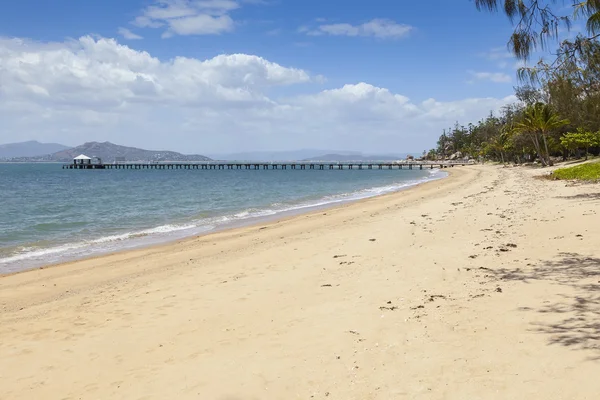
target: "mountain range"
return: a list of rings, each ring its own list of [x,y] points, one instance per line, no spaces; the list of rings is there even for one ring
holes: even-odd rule
[[[167,161],[185,162],[204,161],[209,161],[211,158],[203,155],[187,155],[172,151],[157,151],[117,145],[109,142],[88,142],[76,147],[70,147],[53,143],[42,143],[34,141],[0,145],[0,159],[15,162],[61,162],[70,163],[74,157],[83,154],[92,157],[99,157],[104,162],[113,162],[116,158],[123,159],[128,162]],[[262,151],[212,155],[212,159],[229,161],[294,161],[298,160],[307,161],[341,161],[398,160],[406,157],[408,153],[386,154],[366,154],[356,151],[346,151],[307,149],[292,151]]]
[[[366,155],[360,152],[356,151],[324,150],[314,149],[304,149],[293,151],[268,151],[246,152],[223,154],[209,154],[213,159],[235,161],[292,161],[301,160],[310,161],[314,160],[325,161],[347,161],[376,160],[397,160],[405,157],[408,153]]]
[[[358,153],[360,154],[352,154],[348,155],[340,154],[326,154],[318,156],[306,158],[301,161],[334,161],[339,162],[362,161],[393,161],[405,158],[406,154],[400,155],[365,155]]]
[[[147,150],[131,147],[117,145],[109,142],[87,142],[82,145],[71,148],[66,147],[54,152],[50,154],[30,156],[23,156],[3,157],[9,161],[20,162],[64,162],[68,163],[72,162],[73,158],[81,154],[91,157],[96,157],[101,158],[103,162],[112,162],[119,158],[123,159],[128,162],[168,161],[183,162],[210,161],[211,159],[202,155],[186,155],[172,151],[161,151]]]

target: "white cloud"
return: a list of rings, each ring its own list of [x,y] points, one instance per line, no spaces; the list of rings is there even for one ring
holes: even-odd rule
[[[501,69],[505,69],[510,66],[509,61],[514,59],[514,55],[509,52],[506,46],[501,47],[496,47],[487,52],[480,54],[480,56],[494,63],[496,67]]]
[[[345,36],[349,36],[354,37],[359,36],[383,38],[401,38],[406,36],[414,29],[411,25],[399,24],[389,19],[374,19],[370,21],[359,25],[354,25],[346,23],[328,24],[324,24],[320,25],[314,29],[304,26],[299,28],[299,32],[314,36],[324,35]]]
[[[468,71],[471,76],[474,79],[470,82],[476,81],[482,81],[487,80],[496,83],[508,83],[512,82],[512,78],[508,74],[501,72],[484,72]]]
[[[130,40],[136,40],[143,39],[143,37],[134,33],[130,30],[122,27],[118,29],[118,33],[125,39]]]
[[[134,19],[133,25],[144,28],[164,28],[163,37],[170,37],[176,35],[201,35],[218,34],[233,31],[235,23],[228,13],[240,7],[240,2],[232,0],[155,0],[155,4],[146,7],[139,16]]]
[[[476,120],[512,101],[515,97],[458,100],[442,103],[434,99],[416,102],[398,93],[363,82],[297,96],[286,97],[273,95],[273,87],[322,82],[320,78],[303,70],[280,65],[257,56],[244,54],[222,55],[206,60],[181,57],[170,60],[160,60],[145,52],[134,50],[113,40],[83,37],[78,40],[64,43],[40,43],[19,39],[0,39],[0,143],[32,139],[63,142],[74,145],[91,140],[109,140],[120,144],[203,153],[261,149],[270,150],[314,147],[355,149],[368,152],[385,151],[414,151],[433,146],[442,129],[457,120],[467,122]]]
[[[514,55],[510,53],[506,46],[502,47],[497,47],[493,48],[488,52],[483,54],[483,56],[489,60],[494,61],[500,60],[513,59]]]

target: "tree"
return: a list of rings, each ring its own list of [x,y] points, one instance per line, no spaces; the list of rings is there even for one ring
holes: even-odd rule
[[[565,135],[561,138],[561,145],[570,150],[585,149],[585,158],[587,161],[588,157],[589,147],[600,146],[600,132],[593,132],[587,131],[582,128],[578,128],[576,132],[570,132]]]
[[[441,155],[443,160],[444,159],[445,159],[448,146],[449,146],[450,142],[445,130],[444,130],[437,143],[437,154]]]
[[[570,151],[574,151],[579,149],[580,148],[580,144],[578,140],[578,133],[574,132],[570,132],[560,138],[561,144],[566,150]]]
[[[515,132],[518,133],[528,135],[531,140],[543,166],[552,165],[548,148],[548,136],[551,131],[569,123],[568,120],[561,119],[550,107],[548,104],[540,103],[528,106],[523,113],[522,120],[515,125]]]
[[[427,153],[426,159],[427,157],[427,160],[434,161],[436,160],[437,156],[436,150],[432,149]]]
[[[535,104],[535,103],[544,101],[544,94],[538,89],[530,85],[525,85],[523,86],[518,86],[513,88],[515,91],[515,95],[519,101],[527,105]]]
[[[546,67],[554,68],[560,65],[560,58],[566,58],[575,60],[580,58],[582,50],[586,45],[600,37],[600,0],[572,0],[573,12],[568,14],[559,14],[554,6],[561,2],[554,0],[475,0],[475,4],[478,10],[483,10],[491,12],[497,12],[501,5],[504,12],[515,27],[513,32],[508,42],[508,46],[511,52],[520,60],[528,60],[532,52],[539,48],[546,50],[549,40],[557,40],[559,36],[559,28],[564,27],[570,30],[573,19],[584,18],[586,22],[587,36],[580,35],[574,40],[567,40],[563,41],[559,50],[557,59],[550,64],[545,64]],[[544,66],[519,69],[519,77],[524,80],[534,81],[538,73]]]

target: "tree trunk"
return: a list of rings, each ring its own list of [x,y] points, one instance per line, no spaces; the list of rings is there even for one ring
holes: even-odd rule
[[[504,153],[501,151],[500,150],[501,158],[503,165],[505,165]]]
[[[546,135],[542,133],[542,137],[545,149],[545,152],[547,165],[552,166],[553,164],[550,158],[546,137]]]
[[[543,167],[547,166],[546,161],[542,154],[540,145],[539,140],[537,136],[537,134],[532,134],[532,136],[531,136],[534,147],[541,162]]]

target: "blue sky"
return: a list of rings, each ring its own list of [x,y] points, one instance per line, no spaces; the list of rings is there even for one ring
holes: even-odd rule
[[[0,132],[0,142],[31,139],[61,141],[75,144],[88,140],[108,140],[141,146],[142,136],[149,145],[194,151],[281,150],[305,147],[330,147],[341,141],[348,150],[384,151],[389,143],[411,150],[433,145],[442,128],[459,118],[465,124],[512,100],[516,61],[505,50],[512,26],[503,15],[478,12],[471,0],[394,1],[236,0],[115,0],[93,1],[67,0],[22,0],[5,4],[0,19],[0,35],[7,50],[0,49],[0,71],[4,71],[3,80],[19,81],[0,92],[0,110],[13,117]],[[243,54],[227,72],[214,65],[176,71],[189,82],[203,80],[193,104],[198,112],[190,111],[190,104],[163,94],[177,89],[171,78],[174,58],[201,62],[234,54]],[[114,92],[113,98],[123,96],[117,104],[72,101],[74,91],[88,100],[87,89],[98,94],[128,87],[127,94]],[[225,89],[244,93],[256,101],[240,111],[239,101],[219,97]],[[31,65],[28,75],[13,69],[24,53],[44,59]],[[24,121],[15,117],[15,109],[48,113],[44,121]],[[127,85],[140,81],[154,85],[152,100]],[[211,134],[190,144],[192,127],[210,127]],[[146,53],[161,64],[154,66],[136,64],[133,59]],[[380,144],[364,138],[366,131],[379,136]],[[168,128],[174,132],[170,142],[160,133]],[[313,119],[303,130],[299,122]],[[274,78],[274,73],[286,75],[285,79]],[[261,85],[254,82],[261,75]],[[298,77],[295,70],[307,75]],[[356,106],[357,95],[362,106]]]

